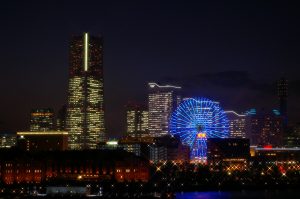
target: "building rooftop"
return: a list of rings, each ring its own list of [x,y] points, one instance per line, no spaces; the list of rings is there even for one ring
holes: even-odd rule
[[[157,83],[151,82],[147,84],[151,87],[150,88],[158,87],[159,88],[170,88],[181,89],[181,87],[172,85],[158,85]]]
[[[17,132],[17,135],[21,136],[28,135],[68,135],[68,132],[64,131],[45,131],[35,132],[28,131],[24,132]]]

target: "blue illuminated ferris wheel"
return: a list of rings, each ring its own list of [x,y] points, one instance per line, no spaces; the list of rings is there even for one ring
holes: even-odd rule
[[[229,133],[229,123],[225,112],[221,108],[218,103],[205,98],[188,98],[180,103],[180,104],[172,114],[170,121],[169,128],[172,135],[179,137],[182,143],[188,145],[191,151],[191,158],[196,159],[205,160],[206,156],[207,144],[206,145],[207,138],[224,138],[228,137]]]

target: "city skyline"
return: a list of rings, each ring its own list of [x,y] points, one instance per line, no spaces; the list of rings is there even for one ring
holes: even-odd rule
[[[2,38],[7,38],[1,48],[3,59],[3,73],[1,73],[1,88],[5,94],[2,98],[1,108],[3,112],[0,119],[2,129],[15,131],[29,128],[29,113],[32,108],[51,107],[57,113],[60,107],[66,103],[67,97],[68,43],[71,35],[86,32],[104,36],[105,63],[104,64],[106,101],[111,102],[106,106],[108,133],[112,136],[120,136],[125,130],[125,118],[119,113],[125,113],[124,107],[130,99],[146,103],[147,93],[147,83],[152,81],[182,86],[186,96],[201,96],[220,101],[225,110],[235,110],[240,112],[253,108],[278,108],[276,88],[275,82],[283,76],[289,80],[288,113],[292,122],[299,122],[296,117],[299,110],[299,80],[297,67],[300,63],[297,57],[299,40],[297,36],[299,28],[293,25],[300,16],[289,3],[269,3],[253,2],[246,6],[241,3],[230,5],[206,3],[202,4],[192,3],[181,9],[180,2],[166,3],[121,3],[115,6],[108,2],[87,4],[83,5],[75,2],[71,5],[64,2],[60,4],[48,3],[44,6],[38,3],[30,7],[24,3],[14,6],[14,2],[6,2],[1,13],[5,31],[1,33]],[[82,18],[76,17],[77,10],[83,10]],[[99,6],[103,9],[101,13],[95,12]],[[53,9],[57,9],[57,16],[51,14]],[[39,18],[33,17],[39,13]]]
[[[0,198],[157,198],[219,198],[223,199],[252,198],[298,198],[300,182],[300,47],[300,12],[296,3],[288,1],[263,1],[259,0],[233,1],[127,0],[73,0],[29,1],[11,0],[2,2],[0,7],[1,37],[0,54],[1,61],[0,84],[1,95],[0,103]]]

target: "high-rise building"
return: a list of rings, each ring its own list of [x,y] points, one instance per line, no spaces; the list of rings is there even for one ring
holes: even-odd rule
[[[148,131],[148,111],[140,105],[129,103],[126,107],[126,118],[127,134],[132,137],[144,137]]]
[[[66,122],[67,108],[65,104],[58,112],[56,120],[56,130],[59,131],[65,131],[66,127]]]
[[[181,99],[180,93],[181,87],[169,85],[159,85],[156,83],[148,83],[149,89],[148,103],[149,113],[149,130],[150,136],[154,136],[154,137],[166,135],[169,133],[169,123],[170,117],[172,113],[180,103]]]
[[[254,112],[248,113],[250,118],[249,119],[249,128],[247,134],[247,138],[251,139],[250,140],[251,145],[262,146],[270,145],[274,147],[281,147],[283,144],[283,119],[278,110],[269,111],[265,111],[263,110],[259,112]]]
[[[229,122],[229,137],[232,138],[246,138],[246,129],[247,115],[243,114],[239,114],[234,111],[225,111],[226,114]]]
[[[66,129],[69,134],[69,145],[70,149],[80,150],[83,149],[96,149],[98,143],[105,140],[104,113],[103,73],[103,43],[101,37],[90,36],[88,32],[78,36],[73,36],[70,43],[69,66],[69,78],[68,97],[67,112]]]
[[[30,131],[49,131],[54,129],[53,121],[54,119],[54,114],[53,109],[49,108],[42,108],[38,109],[33,109],[31,110],[30,119]]]
[[[287,106],[288,88],[288,82],[285,78],[281,78],[281,79],[277,81],[277,91],[279,103],[279,111],[284,120],[283,123],[285,129],[287,128],[287,124],[288,120],[287,115]]]

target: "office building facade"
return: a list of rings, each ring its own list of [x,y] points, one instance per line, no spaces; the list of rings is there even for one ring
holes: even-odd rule
[[[250,140],[251,145],[258,146],[263,146],[270,145],[274,147],[281,147],[283,144],[283,118],[279,113],[277,110],[268,111],[262,110],[263,111],[256,112],[256,111],[250,114],[249,115],[249,127],[247,131],[247,136]]]
[[[227,171],[230,175],[232,171],[243,171],[248,170],[249,165],[250,151],[250,144],[249,139],[237,138],[207,138],[207,162],[209,167],[211,171]]]
[[[159,85],[156,83],[148,83],[149,91],[148,99],[149,117],[149,135],[155,137],[163,136],[169,134],[169,123],[170,117],[173,111],[174,111],[181,101],[180,90],[181,92],[181,87],[169,85]]]
[[[70,149],[78,150],[85,149],[95,149],[98,143],[105,140],[104,113],[104,103],[103,80],[103,43],[101,37],[90,36],[87,32],[80,36],[73,36],[70,43],[69,66],[69,76],[68,99],[67,110],[66,129],[69,134],[69,145]]]
[[[30,131],[50,131],[54,129],[54,114],[53,109],[49,108],[41,108],[37,109],[33,109],[31,110],[30,119]]]
[[[68,149],[68,133],[63,131],[49,131],[45,132],[17,132],[17,137],[18,135],[17,142],[17,147],[22,150],[25,151],[63,151]]]
[[[0,132],[0,148],[10,148],[15,146],[16,144],[16,133],[14,132]]]
[[[247,115],[243,114],[239,114],[234,111],[230,110],[229,111],[225,111],[226,114],[229,122],[229,137],[232,138],[246,138],[246,132],[248,119]]]
[[[148,110],[139,105],[130,103],[131,104],[127,104],[126,109],[126,127],[127,135],[131,137],[144,137],[148,132]]]

